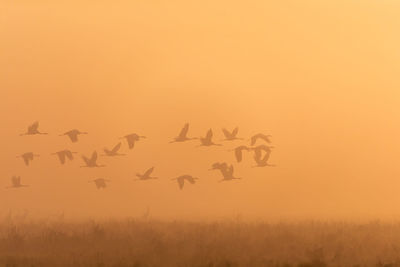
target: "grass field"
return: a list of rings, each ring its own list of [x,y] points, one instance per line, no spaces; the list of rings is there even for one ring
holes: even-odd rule
[[[226,221],[207,223],[181,222],[164,222],[152,220],[132,220],[123,221],[85,222],[48,221],[38,222],[17,222],[5,221],[0,224],[0,266],[98,266],[129,266],[133,267],[146,266],[185,266],[189,267],[250,266],[385,266],[400,266],[400,224],[376,222],[365,224],[308,222],[309,223],[247,223],[236,221]]]

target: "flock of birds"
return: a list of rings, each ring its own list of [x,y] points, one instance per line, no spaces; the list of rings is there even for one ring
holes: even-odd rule
[[[249,140],[251,146],[241,145],[230,151],[233,151],[237,162],[242,162],[243,158],[243,151],[255,153],[253,157],[256,164],[254,167],[276,166],[268,163],[269,161],[273,146],[270,146],[270,135],[259,133],[252,136]],[[194,140],[200,140],[200,146],[223,146],[213,142],[213,133],[212,128],[208,130],[205,137],[196,138],[196,137],[188,138],[189,124],[185,123],[178,136],[173,139],[170,143],[183,142]],[[223,178],[220,182],[225,181],[229,181],[242,178],[234,176],[234,166],[225,162],[215,162],[209,170],[219,170]],[[97,164],[98,154],[95,150],[90,157],[82,156],[83,161],[85,165],[79,167],[95,168],[104,167],[106,166]],[[61,164],[65,164],[67,160],[73,161],[75,152],[66,149],[51,154],[57,156]],[[128,145],[129,149],[133,149],[136,142],[147,137],[132,133],[119,138],[125,139]],[[185,182],[195,184],[198,178],[186,174],[172,179],[177,181],[179,188],[183,189]],[[225,137],[224,141],[245,140],[242,138],[237,137],[239,128],[237,127],[230,132],[226,129],[222,129],[223,133]],[[127,155],[119,152],[122,142],[120,142],[110,150],[105,147],[103,155],[111,157]],[[78,142],[78,136],[84,134],[89,134],[86,132],[82,132],[76,129],[74,129],[59,135],[62,136],[68,136],[72,143]],[[39,132],[39,122],[36,122],[29,126],[26,132],[20,135],[46,135],[49,133]],[[22,158],[26,166],[29,166],[31,161],[40,156],[32,152],[28,152],[16,157]],[[139,180],[143,180],[158,179],[158,177],[151,176],[155,168],[152,167],[142,174],[136,174]],[[30,185],[22,184],[20,175],[11,177],[11,186],[7,188],[17,188],[26,187]],[[95,183],[98,189],[106,188],[109,180],[101,178],[90,181]],[[262,141],[267,144],[256,145],[258,140]]]

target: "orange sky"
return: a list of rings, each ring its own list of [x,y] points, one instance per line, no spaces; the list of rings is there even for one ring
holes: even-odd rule
[[[93,216],[115,217],[141,215],[148,206],[154,218],[219,218],[241,214],[247,218],[285,219],[296,218],[399,218],[400,137],[400,55],[399,18],[400,5],[399,1],[316,1],[207,1],[96,1],[72,1],[57,4],[44,1],[4,1],[0,8],[0,118],[3,125],[0,135],[1,154],[0,187],[8,186],[11,175],[19,174],[30,187],[18,190],[0,190],[0,214],[27,209],[34,214],[54,214],[62,210],[70,217]],[[251,168],[252,162],[250,156],[241,164],[235,164],[235,174],[246,179],[218,184],[219,173],[206,171],[214,161],[234,162],[233,155],[225,151],[242,142],[228,143],[222,148],[195,148],[198,142],[168,145],[186,121],[191,123],[190,135],[203,136],[209,127],[213,128],[217,140],[222,138],[221,127],[233,128],[239,126],[241,136],[248,137],[257,132],[272,133],[275,147],[271,160],[277,168]],[[83,163],[80,157],[62,167],[50,153],[66,148],[88,155],[119,142],[118,137],[135,131],[147,136],[127,157],[119,159],[98,159],[108,167],[93,170],[78,168]],[[169,179],[185,173],[193,174],[201,178],[195,186],[189,186],[182,191]],[[134,174],[154,165],[159,181],[133,182]],[[50,132],[49,136],[19,137],[34,120],[40,120],[42,130]],[[77,144],[71,144],[67,138],[57,135],[74,128],[90,132]],[[16,155],[32,150],[42,155],[27,168]],[[113,181],[106,190],[100,191],[86,181],[97,177],[106,177]]]

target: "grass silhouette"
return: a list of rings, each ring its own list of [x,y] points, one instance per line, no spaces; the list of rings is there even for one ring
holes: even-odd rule
[[[259,266],[292,267],[359,266],[400,266],[400,224],[373,223],[365,224],[337,223],[295,223],[289,224],[247,223],[236,221],[224,221],[208,223],[201,223],[178,221],[167,222],[143,219],[128,219],[120,221],[114,220],[99,222],[94,221],[80,222],[55,221],[27,222],[3,221],[0,225],[0,266],[113,266],[117,267],[130,266],[171,266],[210,267]]]

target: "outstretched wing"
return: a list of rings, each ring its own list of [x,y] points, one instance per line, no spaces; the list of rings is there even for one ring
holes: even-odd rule
[[[29,155],[23,155],[23,158],[25,165],[29,166],[30,159]]]
[[[11,178],[11,182],[14,187],[15,185],[15,187],[20,185],[20,180],[21,180],[20,176],[16,177],[18,176],[14,176]]]
[[[269,140],[269,136],[261,134],[259,137],[261,139],[267,142],[267,143],[271,143],[270,138]]]
[[[78,136],[77,132],[71,131],[66,133],[69,137],[72,142],[74,143],[78,141]]]
[[[58,152],[57,154],[59,158],[61,164],[64,164],[65,162],[65,155],[66,157],[65,151],[61,151],[63,152]]]
[[[146,171],[143,176],[148,177],[149,177],[152,172],[153,172],[154,168],[155,167],[152,167]]]
[[[262,152],[260,148],[261,147],[258,147],[254,149],[254,158],[256,162],[260,162],[261,160]]]
[[[185,176],[186,180],[192,184],[195,184],[196,181],[195,180],[192,176],[186,176],[186,178]]]
[[[101,179],[98,179],[94,180],[95,184],[97,188],[97,189],[106,188],[106,185],[105,180],[100,178]]]
[[[36,120],[33,124],[28,127],[28,132],[35,132],[37,131],[39,126],[39,122],[37,121]]]
[[[262,159],[261,162],[266,163],[267,163],[270,157],[271,151],[266,151],[266,153]]]
[[[128,135],[126,136],[125,137],[125,138],[127,141],[129,149],[133,149],[135,144],[135,140],[133,135]]]
[[[73,155],[71,151],[67,150],[66,151],[65,149],[64,154],[69,160],[73,160]]]
[[[231,134],[227,129],[223,128],[222,130],[224,135],[225,135],[226,139],[227,139],[231,138]]]
[[[232,132],[232,137],[236,137],[236,136],[238,133],[239,128],[237,126]]]
[[[184,186],[184,179],[181,177],[180,176],[177,180],[178,184],[180,189],[182,190]]]
[[[85,156],[83,154],[82,158],[86,164],[86,165],[90,165],[91,160]]]
[[[182,138],[181,139],[186,137],[189,129],[189,123],[186,123],[182,129],[181,130],[179,134],[178,138]]]
[[[232,177],[233,175],[234,169],[233,165],[230,165],[230,166],[227,170],[228,175]]]
[[[261,139],[267,142],[267,143],[271,143],[271,142],[268,136],[260,133],[255,135],[251,138],[251,145],[254,145],[256,143],[257,139]]]
[[[90,161],[90,162],[94,164],[95,162],[96,164],[97,158],[98,156],[96,151],[95,150],[92,154]]]
[[[251,146],[252,146],[256,143],[258,136],[259,135],[255,135],[251,137]]]
[[[237,147],[235,150],[235,155],[237,162],[241,162],[242,160],[242,149],[241,147]]]
[[[121,146],[121,142],[119,142],[111,151],[111,153],[115,154],[116,153],[118,152]]]
[[[206,135],[205,139],[210,140],[210,142],[213,136],[213,134],[212,129],[209,129]]]

